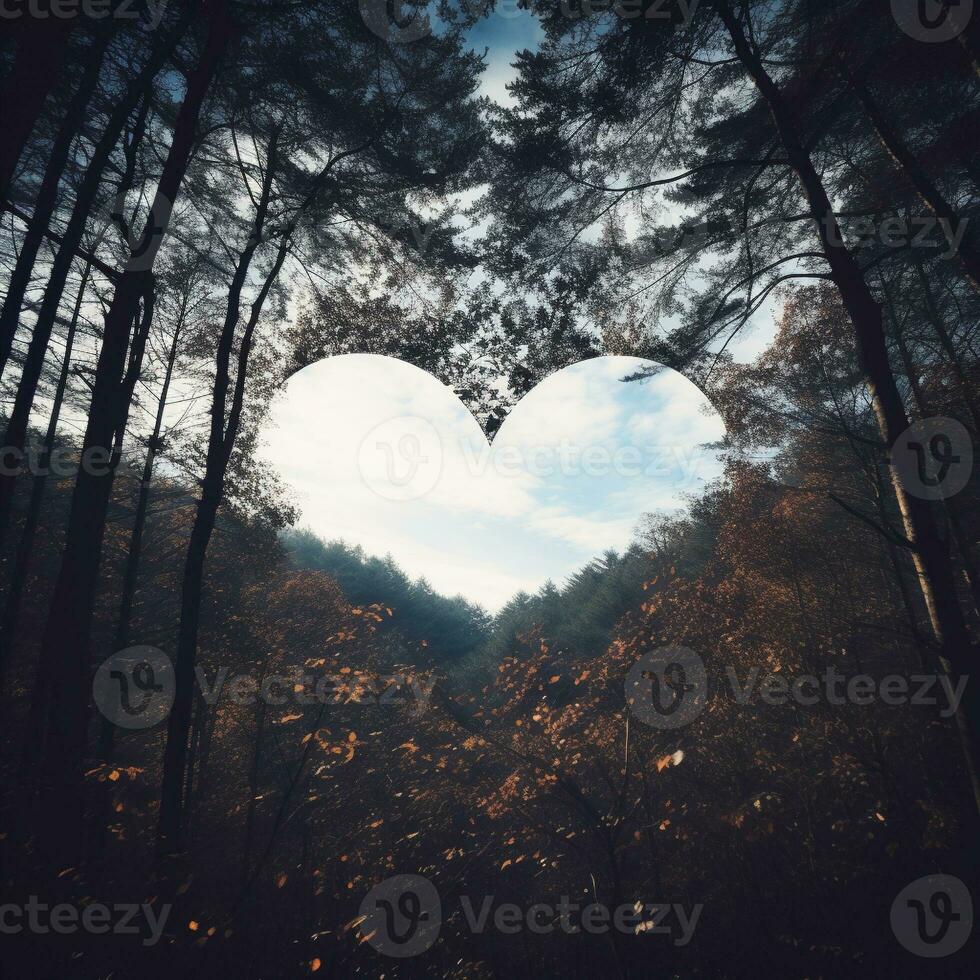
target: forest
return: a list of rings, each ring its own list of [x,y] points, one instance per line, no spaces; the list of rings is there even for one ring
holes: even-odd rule
[[[976,973],[973,907],[980,889],[980,595],[980,482],[973,461],[980,420],[980,12],[965,0],[10,0],[0,16],[0,915],[0,973],[13,978],[299,977],[960,978]],[[672,371],[698,385],[724,423],[719,472],[665,509],[650,498],[625,547],[615,545],[495,607],[486,596],[436,587],[391,545],[317,533],[289,482],[262,454],[270,415],[294,379],[337,355],[383,355],[421,368],[451,390],[492,441],[523,397],[567,368],[618,356],[644,359],[620,384],[639,398]],[[318,507],[334,499],[328,459]],[[355,423],[314,417],[311,428]]]

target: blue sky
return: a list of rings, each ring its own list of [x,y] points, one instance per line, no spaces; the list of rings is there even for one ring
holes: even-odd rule
[[[513,409],[490,448],[474,418],[450,390],[424,371],[391,358],[363,354],[326,359],[299,372],[277,398],[263,437],[262,456],[278,471],[292,491],[302,513],[300,524],[328,540],[341,538],[379,556],[389,552],[412,577],[424,576],[441,593],[461,594],[495,611],[518,590],[535,591],[549,579],[558,582],[604,550],[626,548],[643,513],[682,508],[685,494],[698,492],[721,468],[715,452],[703,446],[722,437],[723,424],[699,389],[680,375],[668,370],[647,382],[622,383],[621,379],[647,362],[631,358],[600,358],[569,367],[542,382]]]
[[[524,49],[535,49],[543,36],[538,20],[528,10],[519,8],[516,0],[498,0],[495,10],[488,16],[481,19],[468,33],[468,38],[473,48],[481,53],[486,48],[488,52],[488,66],[483,78],[483,92],[502,104],[509,101],[505,86],[516,75],[511,66],[517,52]]]

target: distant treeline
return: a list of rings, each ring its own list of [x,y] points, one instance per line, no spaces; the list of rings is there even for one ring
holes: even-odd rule
[[[361,547],[337,540],[326,543],[311,532],[289,530],[281,536],[289,561],[298,569],[325,571],[334,579],[350,602],[365,605],[378,602],[392,609],[395,615],[388,621],[388,628],[396,629],[408,643],[417,648],[422,644],[430,657],[439,660],[455,660],[466,656],[485,643],[490,633],[491,618],[484,609],[461,596],[447,597],[436,592],[424,578],[413,581],[397,564],[391,555],[381,558],[367,555]]]

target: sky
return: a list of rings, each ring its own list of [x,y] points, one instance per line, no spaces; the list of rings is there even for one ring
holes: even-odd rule
[[[519,590],[537,591],[549,578],[557,584],[604,550],[627,548],[643,513],[675,510],[722,470],[716,451],[704,446],[723,437],[724,426],[701,391],[681,375],[666,369],[649,381],[625,383],[620,380],[648,362],[633,358],[604,357],[571,366],[543,381],[513,408],[490,448],[475,419],[449,388],[419,368],[380,355],[353,354],[323,360],[294,375],[275,401],[262,437],[260,456],[282,476],[302,514],[298,524],[328,541],[340,538],[378,556],[390,553],[411,577],[424,577],[443,594],[460,594],[494,612]]]
[[[497,6],[489,16],[480,19],[467,35],[470,45],[479,52],[487,49],[487,68],[482,79],[482,93],[502,104],[511,104],[512,100],[506,90],[506,84],[517,76],[511,65],[518,51],[525,49],[535,50],[544,35],[539,23],[529,10],[519,8],[517,0],[498,0]]]

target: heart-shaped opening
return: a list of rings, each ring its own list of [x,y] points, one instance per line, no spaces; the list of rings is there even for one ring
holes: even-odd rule
[[[570,366],[542,381],[514,407],[490,445],[472,414],[448,387],[419,368],[382,355],[354,354],[321,360],[294,375],[274,405],[263,435],[263,456],[292,491],[301,514],[298,527],[326,542],[342,541],[370,556],[389,556],[413,579],[423,578],[437,593],[459,595],[494,614],[518,593],[535,593],[551,581],[559,586],[598,555],[630,548],[644,514],[677,511],[722,470],[715,446],[724,434],[724,423],[705,395],[682,374],[635,357],[600,357]],[[640,373],[651,375],[641,380],[624,381]]]

